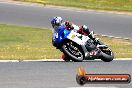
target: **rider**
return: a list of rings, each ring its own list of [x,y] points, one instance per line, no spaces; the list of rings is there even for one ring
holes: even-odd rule
[[[67,21],[63,22],[62,18],[60,17],[54,17],[51,21],[52,26],[55,30],[56,29],[60,26],[66,26],[64,27],[68,30],[73,30],[74,29],[79,30],[79,27],[71,22]]]
[[[89,36],[89,38],[91,38],[94,42],[95,40],[95,39],[91,33],[90,35],[90,32],[87,26],[86,25],[80,26],[78,26],[72,23],[73,22],[65,21],[64,23],[61,17],[54,17],[51,22],[53,28],[56,29],[60,26],[66,26],[64,27],[68,30],[73,30],[74,29],[79,33],[83,35]]]

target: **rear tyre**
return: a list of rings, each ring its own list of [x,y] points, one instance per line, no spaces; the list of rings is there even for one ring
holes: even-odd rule
[[[114,58],[114,54],[109,48],[107,49],[102,50],[101,55],[101,60],[105,62],[111,62]]]

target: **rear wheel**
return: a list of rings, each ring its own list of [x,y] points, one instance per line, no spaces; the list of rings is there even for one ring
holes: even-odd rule
[[[105,62],[109,62],[113,60],[114,58],[114,54],[111,49],[107,48],[108,49],[102,49],[101,52],[102,50],[101,55],[101,60]]]
[[[71,41],[69,41],[64,43],[63,42],[62,49],[62,50],[66,56],[67,54],[68,58],[69,56],[71,60],[76,61],[78,62],[83,61],[83,54],[82,50],[79,46],[79,45]]]

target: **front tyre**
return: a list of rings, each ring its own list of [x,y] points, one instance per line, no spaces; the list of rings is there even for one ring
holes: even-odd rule
[[[68,55],[68,57],[72,58],[70,59],[76,62],[80,62],[83,61],[83,57],[84,59],[82,50],[79,45],[73,42],[69,41],[64,43],[63,42],[62,49],[62,50],[65,55]]]

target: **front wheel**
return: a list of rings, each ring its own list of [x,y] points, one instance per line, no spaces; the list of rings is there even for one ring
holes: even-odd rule
[[[83,57],[84,59],[82,50],[79,45],[71,41],[69,41],[64,43],[63,42],[62,49],[63,53],[69,57],[72,58],[70,59],[76,62],[79,62],[83,61]]]

